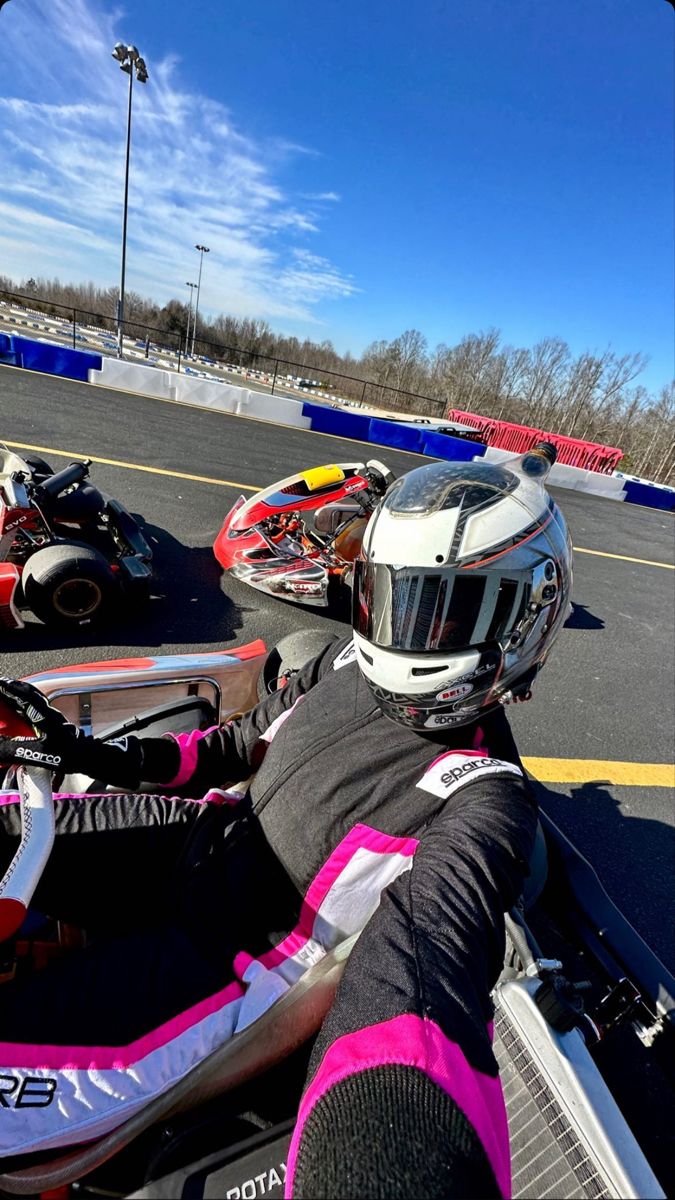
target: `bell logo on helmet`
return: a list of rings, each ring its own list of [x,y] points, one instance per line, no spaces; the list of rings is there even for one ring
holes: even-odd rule
[[[436,694],[436,699],[440,701],[449,701],[461,698],[473,691],[473,684],[465,683],[446,688]]]

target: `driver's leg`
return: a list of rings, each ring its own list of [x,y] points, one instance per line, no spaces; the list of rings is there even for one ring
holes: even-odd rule
[[[164,800],[154,796],[109,796],[70,799],[58,805],[56,845],[35,899],[40,911],[83,925],[92,938],[85,948],[69,951],[38,972],[0,985],[0,1029],[6,1041],[77,1046],[125,1045],[223,989],[233,980],[232,961],[241,949],[258,956],[297,922],[301,899],[254,819],[234,820],[226,806]],[[101,801],[84,814],[92,799]]]
[[[235,978],[230,965],[238,948],[232,927],[224,926],[218,949],[207,955],[182,928],[143,929],[119,938],[102,940],[68,953],[25,981],[0,985],[0,1023],[4,1039],[16,1043],[77,1046],[125,1046],[220,991]]]
[[[205,804],[153,795],[106,794],[55,797],[56,833],[54,847],[31,904],[35,910],[94,932],[117,933],[165,919],[172,900],[174,870],[191,831],[204,815]],[[0,879],[6,870],[18,846],[21,830],[20,806],[17,800],[0,802]]]

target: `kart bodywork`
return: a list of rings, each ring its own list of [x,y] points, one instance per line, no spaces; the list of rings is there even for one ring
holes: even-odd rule
[[[670,1160],[667,1134],[668,1080],[659,1072],[672,1058],[675,1009],[675,982],[607,896],[592,868],[545,815],[541,818],[549,872],[531,909],[508,915],[505,968],[495,989],[495,1049],[500,1066],[510,1128],[514,1196],[597,1197],[655,1197],[664,1195],[646,1157],[660,1168]],[[100,1138],[75,1147],[0,1161],[0,1194],[36,1194],[61,1187],[63,1196],[281,1196],[286,1158],[311,1043],[329,1008],[357,934],[335,946],[248,1028],[228,1039],[169,1089]],[[269,659],[262,641],[221,652],[96,662],[44,672],[31,678],[66,716],[86,731],[112,737],[134,730],[139,736],[205,727],[256,704],[261,673]],[[589,984],[585,1003],[569,977]],[[285,660],[280,652],[276,663],[283,678]],[[4,879],[0,899],[8,894]]]
[[[0,628],[16,629],[25,625],[20,610],[28,607],[45,623],[73,626],[99,619],[120,592],[135,600],[145,598],[150,588],[152,551],[134,518],[120,502],[102,493],[88,481],[89,461],[73,461],[56,474],[45,460],[31,455],[23,456],[0,446]]]
[[[309,469],[288,477],[246,499],[241,495],[228,513],[214,544],[214,553],[220,564],[237,578],[263,592],[317,607],[328,607],[332,594],[346,578],[352,563],[358,554],[368,519],[394,476],[383,464],[373,460],[367,463],[330,464]]]

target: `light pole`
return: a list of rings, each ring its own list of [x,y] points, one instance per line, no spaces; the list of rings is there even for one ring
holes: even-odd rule
[[[200,263],[197,288],[197,292],[193,330],[192,349],[192,356],[194,359],[194,352],[196,333],[201,281],[203,260],[204,253],[210,252],[208,247],[198,244],[194,247],[200,252]]]
[[[186,285],[190,289],[189,298],[188,318],[186,335],[185,356],[188,357],[189,353],[190,323],[192,310],[192,298],[194,293],[194,289],[198,286],[196,284],[188,281],[186,281]]]
[[[128,195],[133,84],[134,74],[140,84],[148,81],[148,71],[144,60],[135,46],[126,46],[122,43],[116,43],[111,55],[120,63],[120,69],[129,75],[128,107],[126,145],[124,197],[120,290],[117,305],[118,343],[118,357],[123,357],[123,338],[126,250],[128,207]]]

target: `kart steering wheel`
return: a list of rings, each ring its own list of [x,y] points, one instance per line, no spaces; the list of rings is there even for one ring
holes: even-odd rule
[[[17,785],[21,806],[21,836],[20,843],[0,883],[0,943],[11,936],[19,929],[25,918],[29,904],[51,852],[55,834],[55,815],[52,794],[52,773],[44,768],[20,766],[17,771]],[[34,730],[19,718],[9,707],[0,702],[0,734],[11,737],[34,737]]]

